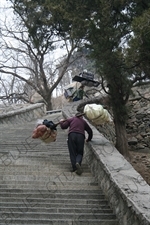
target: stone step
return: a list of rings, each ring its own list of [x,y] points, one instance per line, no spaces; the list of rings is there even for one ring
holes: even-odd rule
[[[66,213],[56,212],[58,213],[51,212],[51,210],[50,208],[48,213],[43,213],[35,212],[35,214],[32,210],[32,212],[27,211],[29,212],[23,213],[19,212],[15,212],[15,217],[18,218],[23,219],[32,220],[32,218],[35,218],[37,220],[44,220],[61,219],[65,219],[63,220],[72,219],[74,217],[78,217],[83,219],[86,220],[91,219],[95,219],[95,218],[99,220],[102,219],[115,219],[115,215],[110,213],[96,213],[98,212],[92,213],[94,212],[88,213],[84,213],[84,214],[81,212],[77,213],[73,212],[69,213],[68,212]],[[11,213],[9,213],[5,212],[5,215],[7,218],[10,217]]]
[[[27,198],[28,199],[22,199],[22,201],[20,202],[15,203],[10,201],[8,205],[8,202],[1,202],[1,209],[3,209],[3,213],[5,211],[9,211],[7,210],[8,208],[10,212],[11,210],[9,209],[18,209],[17,211],[18,213],[19,209],[21,212],[26,212],[29,208],[32,211],[33,208],[37,208],[38,210],[42,210],[54,208],[58,209],[61,208],[70,208],[70,210],[74,209],[74,208],[78,209],[83,208],[86,210],[86,209],[90,210],[89,209],[93,210],[97,212],[100,209],[104,210],[105,213],[105,209],[109,209],[112,214],[112,210],[111,210],[109,205],[107,201],[105,200],[101,201],[99,205],[98,201],[96,205],[96,202],[80,202],[80,204],[79,205],[79,201],[77,205],[71,202],[66,201],[50,202],[34,202]],[[22,211],[21,210],[22,209],[23,209]],[[2,213],[2,210],[1,211]]]
[[[19,176],[23,178],[23,177],[28,175],[29,177],[31,176],[32,178],[35,174],[40,180],[40,177],[42,181],[47,174],[47,176],[52,177],[61,176],[63,177],[68,176],[68,180],[70,176],[70,178],[75,178],[75,173],[70,172],[68,171],[72,168],[68,168],[67,165],[65,168],[60,166],[60,168],[59,169],[55,167],[51,167],[49,170],[45,171],[44,170],[44,174],[45,176],[42,177],[43,174],[43,170],[39,171],[31,171],[28,167],[28,170],[23,171],[22,166],[20,169],[19,167],[17,168],[21,170],[20,171],[16,171],[12,169],[11,171],[5,169],[5,170],[0,171],[0,179],[3,180],[7,181],[8,179],[9,177],[11,181],[12,179],[13,181],[13,177],[16,176],[16,179],[20,177]],[[81,177],[83,177],[83,179],[89,179],[87,178],[92,177],[90,171],[91,170],[88,170],[83,167],[82,168],[82,169],[84,173],[84,178],[81,174]],[[60,175],[62,169],[64,170],[62,174]],[[53,173],[57,170],[58,173],[57,174]],[[76,181],[78,179],[80,179],[76,177]],[[6,172],[8,173],[6,176]],[[95,178],[92,179],[95,180]]]
[[[85,192],[86,193],[74,193],[58,192],[58,191],[54,193],[46,191],[42,191],[38,190],[40,191],[30,192],[25,192],[15,193],[11,191],[7,192],[6,191],[4,192],[1,191],[0,194],[0,200],[2,197],[2,199],[6,198],[4,199],[16,198],[14,199],[22,198],[26,198],[26,196],[31,196],[33,198],[44,198],[45,195],[46,197],[47,198],[52,198],[52,197],[56,199],[57,198],[64,199],[68,198],[73,199],[80,198],[78,199],[82,198],[82,199],[87,197],[87,193],[89,199],[105,199],[105,196],[102,194],[89,193]]]
[[[18,175],[12,176],[8,175],[2,176],[3,180],[5,183],[6,184],[13,184],[17,183],[20,184],[37,183],[37,184],[41,182],[45,184],[47,183],[47,178],[49,177],[41,177],[34,175],[27,175],[29,176],[22,175]],[[49,174],[51,175],[49,179],[51,183],[55,182],[56,185],[61,185],[59,184],[65,183],[64,186],[67,181],[68,186],[71,182],[72,186],[75,182],[75,184],[80,184],[80,178],[76,176],[69,176],[69,175],[67,172],[64,176],[64,174],[62,175],[57,174],[53,176],[53,175]],[[91,185],[97,185],[94,178],[85,177],[83,178],[84,184]],[[66,177],[67,175],[68,175],[68,177]]]
[[[51,213],[86,213],[94,213],[96,210],[96,213],[102,214],[103,213],[107,214],[110,213],[112,214],[112,211],[108,206],[102,205],[103,209],[100,209],[100,207],[96,208],[96,206],[91,204],[90,206],[89,204],[87,208],[87,204],[78,205],[77,207],[67,204],[63,205],[57,204],[51,204],[51,205],[49,208],[48,206],[45,208],[41,208],[41,205],[37,205],[33,207],[32,208],[32,212],[35,213],[49,213],[51,210]],[[21,213],[26,212],[30,209],[27,207],[23,207],[18,204],[18,205],[13,207],[12,205],[10,208],[10,206],[6,208],[7,207],[2,206],[0,210],[6,213],[16,213],[14,212]]]
[[[0,224],[19,225],[81,225],[119,225],[115,215],[110,207],[110,206],[101,189],[100,189],[96,180],[92,175],[85,159],[84,158],[82,163],[83,173],[81,176],[70,172],[70,168],[71,168],[67,143],[67,130],[63,131],[58,125],[57,129],[58,133],[56,142],[46,144],[37,139],[32,139],[31,135],[37,121],[33,121],[30,123],[26,123],[19,125],[2,125],[0,128],[0,207]],[[55,115],[50,115],[46,117],[50,120],[58,122],[62,115],[55,113]]]
[[[5,219],[0,220],[0,223],[6,220],[5,224],[18,225],[28,225],[26,224],[35,225],[68,225],[119,225],[117,220],[101,219],[98,220],[97,218],[91,219],[78,218],[72,219],[50,219],[48,220],[44,219],[40,219],[40,221],[35,219],[29,220],[31,219],[21,219],[23,220],[16,218],[18,219],[14,218],[7,219],[3,218]]]
[[[95,178],[87,176],[80,176],[80,177],[73,173],[73,174],[68,172],[64,172],[61,174],[57,173],[59,174],[48,173],[48,177],[44,176],[43,177],[38,175],[38,173],[29,174],[25,175],[5,175],[1,176],[2,179],[5,184],[24,184],[33,183],[38,184],[41,182],[44,184],[48,183],[49,180],[49,183],[56,182],[54,183],[58,185],[63,183],[64,185],[68,184],[68,186],[71,182],[72,186],[74,183],[83,185],[81,183],[81,178],[83,178],[82,181],[84,184],[91,185],[96,185],[99,183],[95,182]]]
[[[59,189],[60,191],[65,190],[67,191],[68,189],[75,190],[79,190],[77,191],[84,190],[92,190],[90,191],[96,190],[97,192],[98,188],[96,184],[96,186],[89,185],[87,186],[86,184],[80,185],[82,184],[74,186],[70,185],[56,185],[52,184],[49,182],[48,182],[44,185],[38,185],[39,190],[45,190],[49,189],[47,190],[55,191]],[[8,184],[1,184],[0,186],[0,190],[2,187],[2,189],[6,188],[4,189],[16,189],[14,188],[25,190],[25,189],[28,190],[28,189],[33,190],[37,188],[37,184],[29,184],[31,183],[24,185],[18,184],[10,185],[12,184],[6,185]]]
[[[98,199],[100,198],[96,199],[90,198],[89,196],[85,198],[79,198],[81,199],[75,198],[76,199],[70,198],[55,198],[57,197],[50,198],[46,197],[48,198],[42,198],[42,195],[41,198],[33,198],[33,197],[29,195],[30,196],[26,196],[26,198],[30,198],[28,199],[34,202],[43,202],[43,204],[46,203],[50,202],[53,203],[62,203],[66,202],[72,204],[82,204],[82,203],[86,204],[90,203],[88,204],[98,204],[105,203],[108,202],[104,199]],[[22,202],[23,197],[10,198],[11,197],[6,198],[6,196],[4,197],[0,197],[0,201],[1,203],[4,202],[12,202],[12,201],[17,203]]]
[[[25,171],[26,172],[34,172],[38,171],[39,173],[43,171],[46,172],[48,170],[53,170],[51,169],[57,170],[61,169],[61,173],[62,171],[62,166],[64,171],[67,167],[67,169],[71,169],[71,165],[70,164],[69,159],[66,160],[69,162],[63,162],[65,163],[55,160],[46,162],[46,160],[44,160],[45,164],[44,162],[45,167],[44,168],[42,163],[39,163],[38,165],[31,160],[31,162],[28,158],[29,163],[24,162],[26,161],[21,161],[21,164],[17,164],[17,161],[15,165],[12,163],[10,162],[7,166],[6,163],[7,159],[5,157],[5,159],[0,166],[0,174],[4,172],[8,172],[13,173],[14,171],[20,173]],[[84,169],[86,170],[83,172],[87,172],[91,174],[90,170],[87,165],[83,163],[82,166],[83,170]],[[69,170],[66,171],[69,173]]]
[[[76,194],[84,196],[89,195],[99,196],[104,195],[102,192],[102,191],[98,186],[97,190],[93,190],[93,192],[89,190],[87,190],[81,189],[80,192],[77,190],[68,189],[66,193],[66,190],[59,190],[55,191],[56,196],[57,194],[60,195],[60,194],[63,195],[74,195]],[[23,193],[28,194],[28,193],[33,194],[38,194],[42,192],[45,193],[49,192],[49,190],[47,189],[43,190],[45,189],[40,190],[38,189],[34,189],[34,191],[29,189],[6,189],[0,188],[0,194],[6,193],[9,194],[11,193],[12,195],[17,193],[18,194],[25,194]]]

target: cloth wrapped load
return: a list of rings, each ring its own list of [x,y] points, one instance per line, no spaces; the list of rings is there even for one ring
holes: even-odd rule
[[[112,122],[111,116],[107,110],[103,108],[103,106],[102,105],[94,104],[87,104],[86,106],[85,104],[84,111],[84,112],[88,119],[92,121],[94,124],[99,125],[110,122]]]
[[[56,140],[57,135],[57,131],[56,126],[52,121],[44,120],[42,124],[38,124],[36,128],[33,130],[32,137],[34,139],[38,138],[39,139],[46,143],[55,142]]]

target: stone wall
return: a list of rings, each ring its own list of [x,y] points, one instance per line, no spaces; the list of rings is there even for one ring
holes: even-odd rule
[[[0,118],[0,124],[11,124],[16,123],[18,124],[23,123],[27,121],[29,122],[35,119],[39,118],[44,115],[46,114],[46,109],[44,104],[42,103],[36,103],[38,104],[34,104],[28,105],[30,104],[17,105],[13,107],[14,106],[5,107],[5,109],[3,108],[1,108],[0,113],[1,111]]]
[[[150,153],[150,84],[146,85],[145,85],[138,87],[132,88],[133,94],[130,96],[128,104],[129,108],[129,119],[128,119],[126,128],[129,147],[129,149],[134,150],[141,152],[143,152]],[[99,131],[101,133],[110,141],[115,144],[115,131],[113,122],[108,124],[100,125],[93,124]],[[95,103],[105,105],[103,102],[104,97],[97,99],[96,98],[85,101],[85,99],[83,103],[79,104],[78,110],[82,111],[85,104],[88,104]],[[111,115],[113,114],[110,111]]]
[[[133,88],[133,94],[130,98],[129,102],[129,106],[131,111],[129,114],[129,119],[127,123],[128,142],[130,146],[131,150],[135,150],[141,152],[146,152],[150,153],[150,83],[149,85],[145,85],[140,87],[137,87]]]

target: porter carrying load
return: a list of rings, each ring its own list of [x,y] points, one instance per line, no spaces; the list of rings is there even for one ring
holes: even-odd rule
[[[57,133],[57,128],[56,128],[60,123],[61,122],[55,123],[51,122],[53,121],[49,121],[46,119],[42,122],[38,123],[38,124],[34,130],[33,129],[32,138],[35,139],[39,139],[45,143],[49,143],[54,142],[56,141]],[[83,113],[78,113],[77,117],[79,117],[85,114]]]

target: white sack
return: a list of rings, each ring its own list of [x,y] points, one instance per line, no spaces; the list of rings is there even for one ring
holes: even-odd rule
[[[86,106],[85,104],[84,111],[85,115],[89,118],[88,119],[95,123],[97,125],[103,124],[105,123],[112,122],[111,116],[110,115],[106,109],[104,109],[102,105],[92,104],[87,104]]]

